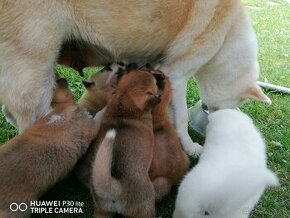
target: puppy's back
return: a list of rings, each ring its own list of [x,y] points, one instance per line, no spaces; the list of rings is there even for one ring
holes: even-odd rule
[[[64,81],[58,81],[52,105],[53,109],[49,114],[41,119],[33,126],[0,147],[0,178],[0,210],[9,211],[9,204],[12,202],[24,202],[28,203],[32,200],[37,200],[44,192],[58,181],[66,176],[72,169],[78,160],[84,153],[98,130],[98,126],[92,118],[90,118],[77,107],[73,100],[67,85]],[[11,217],[15,216],[11,213]]]

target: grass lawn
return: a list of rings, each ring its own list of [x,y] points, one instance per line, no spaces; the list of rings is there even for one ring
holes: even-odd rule
[[[267,145],[268,163],[270,168],[278,174],[280,181],[280,187],[276,188],[268,189],[250,217],[257,218],[286,218],[290,217],[290,114],[290,95],[283,94],[272,91],[267,93],[274,103],[268,107],[258,102],[250,102],[241,107],[242,111],[250,115],[265,137]],[[271,1],[257,0],[242,0],[247,6],[249,13],[252,16],[260,47],[260,52],[259,59],[261,67],[261,73],[260,80],[269,82],[275,84],[290,87],[290,0],[277,0]],[[92,204],[89,192],[90,191],[82,187],[72,175],[58,184],[42,198],[46,200],[71,200],[84,202],[83,210],[84,214],[74,215],[35,215],[32,217],[61,217],[65,218],[76,217],[89,217],[92,212]],[[69,82],[77,100],[81,96],[83,87],[81,82],[82,78],[70,69],[58,66],[57,69]],[[158,217],[169,218],[173,212],[176,190],[173,190],[172,194],[157,205]],[[6,122],[2,114],[0,112],[0,143],[3,143],[14,136],[17,131]],[[192,106],[199,99],[198,94],[198,90],[194,81],[190,81],[188,88],[188,106]],[[203,138],[190,129],[190,133],[194,140],[203,143]],[[86,76],[98,69],[95,68],[84,71]],[[192,160],[193,165],[198,160]]]

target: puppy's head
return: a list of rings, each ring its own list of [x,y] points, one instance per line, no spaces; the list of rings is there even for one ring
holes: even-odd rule
[[[156,74],[146,71],[135,69],[130,68],[129,70],[120,70],[117,74],[117,81],[116,90],[120,95],[128,99],[131,103],[130,107],[134,107],[140,110],[145,111],[151,109],[158,104],[161,100],[161,89],[163,85],[164,75],[161,73]]]
[[[245,137],[241,137],[244,139],[249,136],[259,132],[252,120],[249,116],[242,112],[234,109],[223,109],[215,112],[209,115],[208,118],[209,122],[207,126],[207,132],[214,132],[218,131],[220,138],[224,138],[229,139],[226,135],[230,135],[233,137],[240,138],[241,135],[246,134]],[[260,136],[257,138],[261,138],[260,134],[257,134]],[[253,138],[250,139],[253,140]]]
[[[56,86],[54,90],[54,93],[52,101],[52,107],[56,106],[57,105],[69,103],[73,104],[74,102],[73,96],[68,86],[68,85],[67,81],[63,78],[61,78],[56,81]]]
[[[109,76],[110,78],[110,73],[106,70],[91,75],[88,81],[83,81],[83,84],[86,90],[86,91],[82,97],[83,98],[84,96],[89,97],[87,96],[94,98],[99,97],[97,96],[101,93],[105,95],[107,90],[113,88],[108,84]]]
[[[255,149],[264,150],[264,141],[259,131],[255,126],[251,118],[245,114],[239,111],[232,109],[222,109],[224,110],[219,110],[213,113],[208,116],[208,120],[209,120],[206,131],[207,138],[209,141],[212,140],[226,144],[230,144],[236,147],[243,147],[244,149],[247,147],[251,147],[253,148],[247,152],[253,151],[251,150]],[[261,155],[264,153],[261,150]],[[256,146],[251,146],[254,144]]]
[[[106,65],[101,71],[90,76],[89,81],[83,81],[83,85],[84,85],[87,91],[96,92],[102,90],[104,90],[108,88],[113,88],[111,87],[113,84],[113,78],[118,71],[126,68],[126,67],[122,62],[120,63],[115,63]]]
[[[88,81],[83,81],[83,84],[85,88],[85,91],[79,101],[79,105],[83,108],[85,108],[90,114],[94,115],[103,108],[105,107],[110,100],[113,94],[114,90],[112,86],[115,79],[115,75],[119,68],[124,69],[125,65],[121,63],[113,63],[115,64],[110,64],[104,67],[101,71],[91,75]]]

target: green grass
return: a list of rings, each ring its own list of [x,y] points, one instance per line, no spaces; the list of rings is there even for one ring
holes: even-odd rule
[[[280,187],[268,189],[258,204],[251,216],[253,218],[285,218],[290,217],[290,121],[290,96],[273,91],[267,93],[274,103],[268,107],[258,102],[249,102],[240,108],[252,117],[255,123],[264,135],[267,146],[268,164],[270,168],[276,172],[280,180]],[[260,47],[259,60],[261,67],[261,72],[260,81],[266,81],[279,85],[290,86],[290,7],[289,0],[278,0],[272,1],[278,5],[269,5],[268,1],[256,0],[242,0],[248,6],[248,10],[253,20]],[[65,218],[72,217],[89,217],[92,213],[92,201],[88,190],[81,186],[73,176],[69,176],[68,178],[58,184],[42,198],[46,200],[68,200],[81,201],[86,204],[83,208],[84,214],[74,215],[34,215],[34,217],[61,217]],[[81,96],[83,89],[82,82],[83,78],[71,69],[56,66],[61,75],[68,79],[76,99]],[[158,216],[164,218],[171,217],[174,207],[174,203],[176,192],[175,188],[171,194],[157,205]],[[5,122],[4,116],[0,113],[0,143],[3,143],[17,134],[15,129]],[[187,105],[191,106],[199,99],[197,86],[194,81],[189,81]],[[190,134],[194,140],[203,143],[204,139],[192,130],[190,130]],[[93,69],[86,69],[85,73],[85,77],[99,69],[97,67]],[[192,160],[192,164],[196,163],[196,160]]]
[[[288,95],[275,92],[267,92],[268,96],[272,99],[273,104],[267,107],[257,102],[252,102],[243,106],[242,110],[252,116],[256,124],[263,134],[266,140],[268,152],[268,166],[275,171],[279,177],[280,181],[280,187],[267,190],[257,206],[252,216],[253,218],[268,217],[279,217],[283,218],[290,217],[290,149],[290,96]],[[283,86],[290,87],[290,2],[285,0],[279,0],[271,1],[278,4],[273,5],[266,1],[250,0],[244,0],[244,3],[248,6],[248,10],[252,18],[257,35],[260,49],[259,56],[259,60],[261,68],[260,80]]]

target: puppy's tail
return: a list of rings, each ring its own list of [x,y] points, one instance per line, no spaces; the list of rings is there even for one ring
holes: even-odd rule
[[[92,180],[92,184],[94,191],[97,195],[111,199],[116,199],[121,193],[121,185],[119,181],[111,176],[111,169],[113,145],[115,140],[116,134],[116,130],[114,129],[110,129],[106,134],[98,149],[93,165]]]

